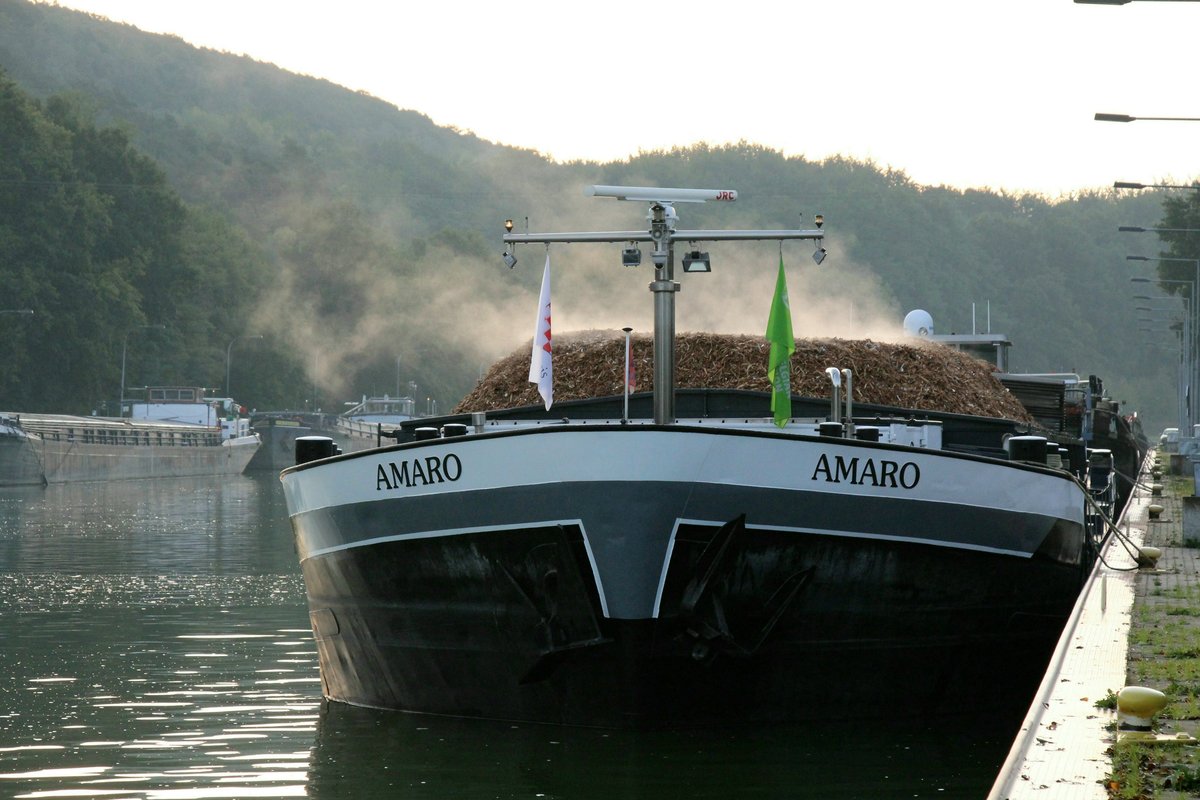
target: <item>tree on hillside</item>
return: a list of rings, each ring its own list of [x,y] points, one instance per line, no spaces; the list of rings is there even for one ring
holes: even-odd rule
[[[59,123],[0,74],[0,149],[6,156],[0,163],[0,292],[6,304],[36,312],[25,331],[24,346],[5,355],[1,396],[18,409],[35,400],[47,400],[50,408],[64,408],[67,398],[110,396],[116,392],[116,383],[106,386],[110,372],[97,367],[111,362],[113,337],[126,327],[144,323],[131,277],[136,258],[129,252],[114,260],[104,242],[121,232],[112,228],[112,199],[96,181],[80,171],[76,160],[87,162],[87,143],[76,142],[73,131]]]
[[[0,297],[4,308],[33,309],[33,317],[0,315],[0,334],[10,345],[0,363],[0,404],[5,408],[44,411],[85,412],[98,407],[115,414],[114,400],[121,394],[121,367],[124,360],[127,384],[150,383],[221,386],[228,331],[240,331],[264,271],[252,248],[218,216],[189,210],[170,188],[161,169],[131,146],[127,134],[116,128],[96,128],[86,105],[69,96],[55,96],[42,104],[30,99],[0,72],[0,214]]]

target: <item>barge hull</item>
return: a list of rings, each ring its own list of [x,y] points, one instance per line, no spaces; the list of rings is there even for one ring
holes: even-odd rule
[[[821,719],[830,714],[879,718],[907,711],[944,715],[966,702],[1024,703],[1036,685],[1086,574],[1082,489],[1064,473],[897,445],[701,430],[561,428],[395,446],[285,471],[283,479],[305,580],[326,697],[354,704],[449,715],[620,727]],[[871,460],[894,463],[895,483],[842,479]]]
[[[258,439],[241,440],[213,446],[180,446],[174,447],[77,444],[61,441],[30,442],[42,464],[46,483],[61,483],[90,481],[234,475],[242,473],[258,448]]]
[[[690,527],[672,556],[659,615],[642,619],[604,618],[579,531],[567,526],[464,535],[451,541],[424,539],[387,542],[310,559],[303,564],[326,696],[357,705],[441,714],[622,728],[738,721],[804,721],[838,716],[868,718],[899,714],[940,715],[1025,704],[1054,647],[1080,579],[1072,565],[885,541],[859,541],[746,530],[699,609],[684,614],[680,607],[714,529]]]
[[[43,472],[35,451],[27,436],[0,436],[0,487],[44,485],[45,481]]]

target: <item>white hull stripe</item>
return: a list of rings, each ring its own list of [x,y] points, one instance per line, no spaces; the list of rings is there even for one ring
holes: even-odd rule
[[[916,449],[844,443],[839,440],[776,438],[697,429],[622,430],[618,428],[578,429],[566,426],[525,435],[466,437],[389,448],[284,472],[283,481],[290,514],[354,504],[521,487],[531,489],[565,483],[668,482],[810,492],[856,497],[905,498],[1009,511],[1013,510],[1082,521],[1083,497],[1080,487],[1067,476],[993,460]]]

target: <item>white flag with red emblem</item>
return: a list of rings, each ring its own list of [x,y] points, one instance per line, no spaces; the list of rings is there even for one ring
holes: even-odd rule
[[[552,337],[551,328],[550,271],[550,257],[547,251],[545,267],[540,295],[537,321],[533,341],[531,362],[528,381],[537,384],[539,394],[544,401],[546,410],[550,410],[553,400]]]

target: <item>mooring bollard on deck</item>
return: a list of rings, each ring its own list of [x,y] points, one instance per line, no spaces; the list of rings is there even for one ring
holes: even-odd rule
[[[333,439],[329,437],[311,435],[313,436],[303,436],[295,438],[295,461],[297,465],[332,456],[337,454],[337,448]]]

